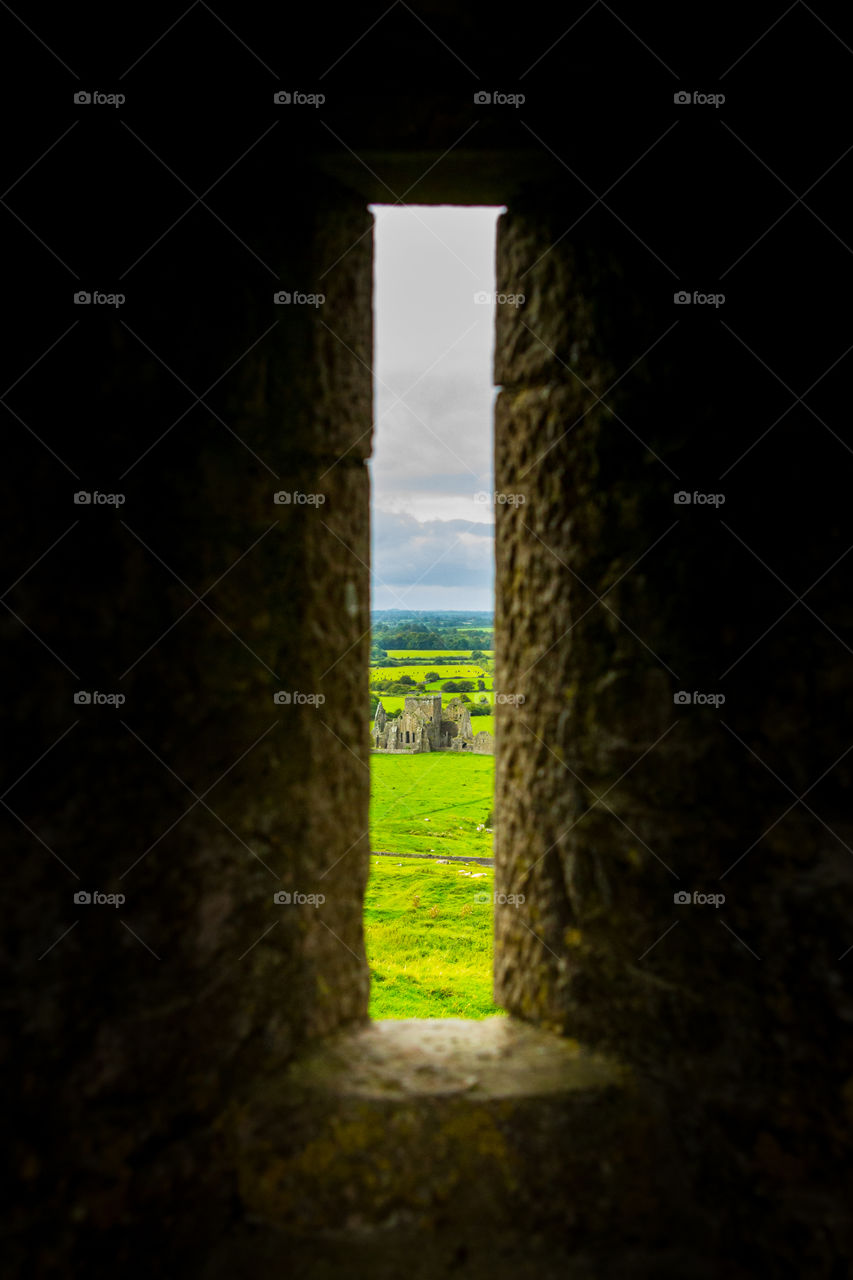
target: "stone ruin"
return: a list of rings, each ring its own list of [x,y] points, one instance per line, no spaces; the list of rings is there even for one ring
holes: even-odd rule
[[[373,750],[409,754],[442,750],[465,751],[480,754],[494,754],[494,736],[486,730],[473,734],[469,709],[460,697],[454,697],[442,708],[442,694],[423,696],[406,695],[402,714],[396,718],[388,717],[381,700],[376,707],[372,737]]]

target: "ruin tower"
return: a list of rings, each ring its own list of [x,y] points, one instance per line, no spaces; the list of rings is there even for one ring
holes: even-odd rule
[[[443,745],[450,746],[456,741],[472,742],[474,736],[471,724],[470,713],[466,704],[458,697],[453,697],[444,708],[441,726],[441,732],[443,736]]]

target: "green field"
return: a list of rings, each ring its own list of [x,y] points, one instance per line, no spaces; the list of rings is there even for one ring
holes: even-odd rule
[[[462,678],[486,678],[490,675],[483,665],[467,663],[456,665],[443,666],[438,670],[429,664],[414,663],[396,667],[376,666],[370,668],[370,682],[380,679],[397,680],[404,675],[409,675],[419,683],[424,681],[427,674],[433,672],[440,676],[440,681]]]
[[[438,864],[421,859],[373,857],[365,902],[365,942],[371,977],[369,1013],[372,1018],[412,1018],[459,1017],[480,1019],[503,1012],[492,999],[493,911],[493,870],[476,864]]]
[[[408,756],[371,755],[371,848],[402,854],[400,858],[373,857],[365,904],[365,936],[371,975],[370,1015],[375,1018],[449,1017],[483,1018],[501,1012],[492,1002],[493,906],[493,869],[475,864],[441,863],[404,856],[413,853],[492,857],[492,834],[485,829],[493,804],[494,757],[426,753]]]
[[[460,855],[492,858],[492,834],[485,829],[492,811],[494,780],[494,756],[436,752],[410,755],[371,755],[371,789],[370,828],[372,849],[399,853],[432,853],[443,856]]]

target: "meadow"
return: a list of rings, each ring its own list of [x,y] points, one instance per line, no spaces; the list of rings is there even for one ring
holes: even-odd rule
[[[487,831],[492,809],[494,781],[494,756],[436,752],[407,755],[371,754],[371,801],[370,814],[371,848],[396,853],[433,853],[439,856],[463,855],[489,858],[493,856],[491,832]],[[475,720],[478,727],[485,717]]]
[[[365,943],[371,978],[370,1017],[385,1019],[456,1017],[479,1019],[503,1013],[492,999],[493,914],[493,870],[476,864],[439,864],[421,859],[372,857],[365,902]]]
[[[365,905],[365,939],[371,974],[370,1016],[377,1018],[450,1017],[482,1018],[502,1012],[492,1001],[493,913],[494,869],[474,863],[442,863],[405,854],[492,857],[493,851],[490,823],[493,799],[494,757],[428,753],[413,755],[371,756],[371,848],[401,855],[393,858],[372,856]]]
[[[372,684],[375,680],[398,680],[403,675],[409,675],[418,683],[424,682],[427,674],[434,673],[440,675],[440,682],[432,682],[438,684],[445,680],[462,678],[473,679],[477,678],[490,679],[490,673],[483,665],[476,663],[443,666],[438,670],[431,664],[413,663],[394,667],[374,666],[370,667],[370,679]]]

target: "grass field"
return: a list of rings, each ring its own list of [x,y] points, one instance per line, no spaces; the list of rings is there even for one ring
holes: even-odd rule
[[[370,682],[380,679],[398,680],[402,675],[408,675],[418,682],[423,682],[427,674],[433,672],[439,676],[441,681],[462,678],[487,678],[489,674],[481,664],[462,663],[444,666],[437,670],[429,664],[414,663],[396,667],[375,666],[370,668]]]
[[[373,857],[365,902],[365,941],[371,976],[370,1017],[387,1019],[453,1017],[480,1019],[504,1012],[492,1000],[493,910],[493,869],[459,864],[442,865],[419,859]],[[411,758],[397,757],[395,764]]]
[[[473,699],[475,695],[484,694],[492,694],[488,701],[494,701],[494,691],[492,687],[492,676],[487,671],[481,676],[466,676],[467,680],[482,680],[486,689],[473,689],[468,696]],[[441,694],[444,688],[444,676],[439,680],[430,680],[429,684],[424,681],[420,681],[429,694]],[[412,673],[415,667],[401,668],[401,675],[415,677]],[[447,676],[447,680],[459,680],[459,676]],[[412,695],[417,691],[412,685]],[[377,680],[382,680],[383,676],[377,676]],[[374,685],[372,680],[370,686],[372,690]]]
[[[371,848],[398,853],[433,853],[443,856],[458,855],[492,857],[492,835],[484,829],[492,810],[494,781],[494,756],[437,752],[409,755],[371,755],[371,799],[370,814]]]
[[[425,753],[411,756],[371,755],[371,848],[400,854],[400,858],[372,857],[365,903],[365,939],[371,974],[370,1016],[374,1018],[456,1017],[483,1018],[503,1012],[492,1001],[493,912],[493,869],[475,864],[441,863],[404,855],[414,853],[492,857],[492,833],[485,829],[493,807],[494,757]]]

